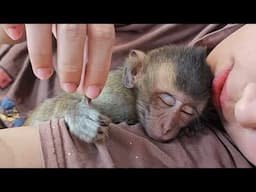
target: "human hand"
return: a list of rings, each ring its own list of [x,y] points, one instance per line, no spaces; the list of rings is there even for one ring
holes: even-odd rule
[[[216,77],[214,81],[219,83],[214,83],[215,84],[214,96],[221,115],[222,116],[223,124],[226,130],[243,154],[254,164],[256,164],[256,102],[256,57],[255,53],[256,47],[256,25],[247,24],[238,30],[225,39],[218,45],[214,48],[207,58],[208,63]]]
[[[34,74],[40,79],[48,79],[53,74],[52,57],[52,35],[53,33],[57,40],[57,70],[60,80],[61,87],[68,92],[73,92],[77,91],[92,99],[99,95],[106,81],[111,62],[112,54],[112,49],[114,42],[115,33],[114,29],[114,25],[110,24],[24,24],[6,24],[2,26],[7,35],[13,40],[16,41],[20,39],[24,36],[24,31],[26,31],[27,44]]]

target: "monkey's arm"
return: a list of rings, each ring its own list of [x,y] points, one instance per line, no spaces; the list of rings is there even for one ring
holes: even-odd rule
[[[63,94],[45,101],[40,105],[29,115],[27,121],[26,119],[25,125],[30,125],[32,126],[39,122],[51,120],[49,119],[54,118],[64,118],[64,119],[72,133],[77,136],[81,139],[87,142],[91,142],[95,140],[103,138],[105,136],[110,119],[115,123],[123,121],[127,121],[127,123],[133,123],[137,122],[137,117],[135,107],[135,97],[133,91],[130,90],[124,87],[121,80],[122,74],[122,70],[118,70],[111,73],[102,92],[99,97],[92,102],[92,106],[88,106],[86,99],[88,98],[75,93],[71,94],[67,93]]]
[[[75,135],[84,141],[88,142],[92,142],[96,140],[104,138],[107,132],[108,124],[110,123],[110,119],[91,107],[89,107],[86,101],[86,98],[76,93],[72,94],[66,93],[50,99],[48,99],[36,108],[28,117],[25,123],[26,126],[34,126],[39,123],[43,121],[47,121],[53,118],[64,118],[65,122],[67,125],[71,133]]]
[[[121,68],[110,73],[107,80],[106,85],[102,91],[102,93],[96,99],[92,101],[92,106],[100,112],[105,115],[109,117],[112,121],[112,122],[117,123],[125,121],[129,124],[133,124],[137,122],[138,121],[136,109],[136,99],[135,95],[134,90],[126,88],[122,83],[122,76],[123,72]]]

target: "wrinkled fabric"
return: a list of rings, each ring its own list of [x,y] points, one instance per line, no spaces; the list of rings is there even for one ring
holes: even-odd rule
[[[237,167],[244,168],[252,167],[235,147],[228,140],[226,134],[214,129],[206,128],[205,132],[192,137],[185,136],[168,143],[160,143],[151,139],[144,133],[142,128],[139,124],[130,126],[125,123],[110,125],[109,135],[105,142],[93,144],[88,144],[81,141],[74,136],[72,136],[66,127],[63,119],[47,121],[39,125],[43,152],[44,156],[44,167],[53,168],[129,168],[233,168]]]

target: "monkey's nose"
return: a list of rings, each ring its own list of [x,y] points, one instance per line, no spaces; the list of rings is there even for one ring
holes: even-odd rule
[[[162,135],[165,135],[171,131],[172,127],[172,125],[170,124],[166,124],[166,123],[161,126]]]

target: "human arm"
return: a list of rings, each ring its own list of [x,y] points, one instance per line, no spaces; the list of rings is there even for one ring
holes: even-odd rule
[[[0,167],[3,168],[43,168],[43,158],[42,154],[40,138],[39,134],[39,130],[33,127],[18,127],[20,128],[0,129],[0,152],[1,156],[0,161]]]

